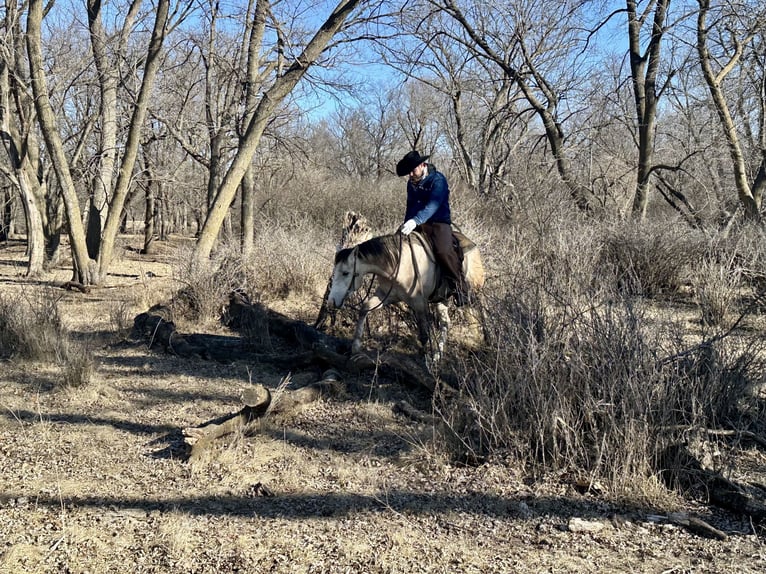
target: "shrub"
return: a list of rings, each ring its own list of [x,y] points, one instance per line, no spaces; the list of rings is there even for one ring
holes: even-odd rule
[[[601,230],[576,223],[548,227],[543,234],[531,226],[515,228],[503,247],[495,241],[486,302],[485,330],[487,345],[462,360],[457,368],[461,399],[437,397],[435,403],[443,419],[444,439],[452,455],[465,460],[512,452],[534,472],[565,471],[602,481],[623,494],[656,481],[669,462],[663,454],[670,443],[681,444],[683,433],[692,428],[743,428],[766,424],[766,413],[751,391],[762,380],[766,371],[762,358],[763,342],[755,332],[693,341],[684,320],[659,319],[650,300],[639,296],[678,288],[690,273],[692,259],[709,248],[700,236],[665,229],[658,240],[637,232],[635,227]]]
[[[0,352],[5,353],[6,357],[16,357],[22,359],[37,361],[55,361],[61,353],[62,342],[66,335],[58,309],[58,302],[52,292],[45,292],[36,301],[30,301],[21,296],[5,296],[0,293]]]
[[[61,369],[60,385],[70,387],[77,387],[86,385],[90,382],[94,368],[93,361],[87,349],[82,345],[72,340],[62,323],[58,307],[58,300],[52,291],[45,291],[37,300],[28,300],[21,296],[4,296],[0,293],[0,356],[13,359],[56,363]]]
[[[611,277],[621,292],[627,295],[640,295],[652,297],[665,293],[675,293],[686,282],[690,267],[700,260],[707,248],[704,237],[679,226],[664,224],[629,224],[605,230],[598,274],[606,278]]]
[[[700,261],[692,276],[692,282],[701,314],[702,324],[710,326],[725,326],[727,318],[732,318],[738,313],[738,304],[742,297],[742,268],[737,266],[733,260],[722,260],[713,254]]]
[[[329,232],[320,229],[307,219],[296,217],[289,223],[261,222],[256,232],[253,255],[244,258],[238,242],[223,243],[216,249],[207,265],[197,266],[193,264],[191,246],[180,252],[174,270],[174,277],[185,286],[174,300],[176,313],[187,316],[191,319],[218,319],[231,291],[239,290],[247,294],[252,299],[280,300],[294,295],[307,296],[317,302],[315,310],[319,311],[319,300],[332,271],[332,258],[334,254],[334,241]]]
[[[449,442],[460,456],[481,457],[492,453],[512,451],[537,470],[570,470],[607,481],[618,490],[654,476],[661,453],[669,442],[680,441],[681,428],[717,428],[722,422],[763,420],[764,416],[748,389],[763,377],[764,367],[758,358],[760,344],[744,352],[720,340],[697,346],[685,346],[673,325],[658,325],[626,301],[604,302],[568,312],[553,312],[530,292],[495,301],[489,321],[490,351],[472,356],[461,368],[462,402],[439,404],[448,430]]]

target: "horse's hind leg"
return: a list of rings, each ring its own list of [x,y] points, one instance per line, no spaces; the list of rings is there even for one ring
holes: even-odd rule
[[[449,328],[451,323],[447,305],[441,302],[435,304],[437,317],[438,321],[439,335],[436,341],[436,347],[433,351],[431,358],[433,364],[437,364],[443,355],[446,345]]]
[[[438,356],[434,358],[438,360],[444,352],[446,345],[449,329],[451,325],[447,304],[440,302],[435,304],[439,323],[439,337],[437,345],[437,350]]]

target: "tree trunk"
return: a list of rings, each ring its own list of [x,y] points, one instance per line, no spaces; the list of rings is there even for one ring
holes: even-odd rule
[[[122,213],[129,190],[140,145],[140,138],[147,112],[151,92],[161,61],[162,46],[168,30],[167,26],[170,0],[158,0],[154,25],[149,45],[141,85],[131,119],[128,136],[105,226],[98,262],[100,274],[105,276],[111,263],[116,238]]]
[[[165,184],[161,181],[157,181],[156,216],[158,220],[158,236],[160,241],[167,241],[169,234],[171,231],[172,220],[170,216],[166,195]]]
[[[255,192],[254,175],[254,170],[251,164],[246,171],[241,184],[241,248],[243,257],[245,260],[252,255],[254,247],[254,225],[255,209],[254,205],[255,201],[254,196]]]
[[[102,23],[102,11],[103,3],[99,0],[87,0],[88,18],[92,53],[99,80],[100,96],[100,131],[98,175],[94,178],[90,192],[90,206],[87,233],[87,242],[90,258],[98,259],[104,229],[110,209],[108,199],[109,195],[112,191],[114,171],[117,159],[117,109],[118,105],[117,96],[119,73],[116,61],[108,56],[108,39]],[[133,2],[125,18],[123,24],[123,32],[119,39],[119,47],[115,51],[123,54],[126,47],[127,31],[132,27],[140,7],[140,2]]]
[[[151,251],[155,233],[155,220],[156,208],[154,190],[154,184],[150,176],[146,184],[146,191],[144,233],[143,252],[147,254]]]
[[[0,241],[5,242],[10,238],[10,234],[12,214],[12,199],[11,188],[8,186],[3,186],[0,190]]]
[[[234,198],[235,194],[250,163],[271,115],[276,108],[293,89],[320,55],[354,9],[360,4],[363,0],[341,0],[327,20],[316,32],[310,42],[283,75],[278,77],[272,86],[264,93],[257,106],[241,140],[236,154],[219,187],[198,239],[193,257],[195,264],[202,266],[208,261],[216,239]]]
[[[74,270],[74,280],[85,285],[98,283],[99,279],[95,262],[88,257],[85,233],[80,214],[80,210],[75,187],[58,129],[56,116],[51,106],[42,53],[41,27],[43,13],[42,0],[30,0],[27,19],[27,32],[26,39],[34,101],[42,134],[61,187],[69,223],[70,244],[72,249]]]
[[[641,55],[641,29],[643,21],[637,14],[637,3],[633,0],[627,0],[629,47],[632,82],[638,134],[638,160],[636,184],[632,212],[639,221],[645,218],[648,202],[649,182],[653,167],[656,115],[659,95],[656,84],[665,17],[670,0],[659,0],[655,8],[651,38],[645,54]]]
[[[748,179],[744,152],[740,143],[735,123],[728,106],[722,83],[725,77],[741,59],[744,42],[737,41],[737,49],[729,61],[725,63],[717,75],[713,70],[712,57],[708,48],[708,39],[707,16],[710,6],[710,0],[698,0],[700,7],[697,20],[697,50],[704,78],[709,90],[722,127],[733,168],[735,185],[740,203],[742,204],[748,217],[756,220],[760,219],[761,197],[753,195]]]

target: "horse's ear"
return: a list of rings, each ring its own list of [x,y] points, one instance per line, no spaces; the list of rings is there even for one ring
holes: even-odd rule
[[[342,261],[346,261],[354,248],[344,248],[337,252],[335,256],[335,263],[336,265]]]

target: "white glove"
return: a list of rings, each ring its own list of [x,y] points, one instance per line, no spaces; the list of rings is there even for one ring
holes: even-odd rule
[[[401,233],[406,236],[410,234],[414,230],[418,223],[413,219],[408,219],[401,227]]]

